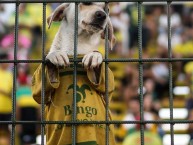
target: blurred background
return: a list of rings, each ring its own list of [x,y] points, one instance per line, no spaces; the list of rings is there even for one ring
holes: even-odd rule
[[[139,80],[138,63],[123,63],[118,62],[108,64],[115,76],[116,88],[110,106],[114,120],[120,120],[129,121],[140,120],[139,85]],[[170,120],[169,101],[169,64],[166,62],[149,62],[143,64],[144,73],[143,77],[144,81],[144,120]],[[117,41],[116,45],[113,50],[109,50],[109,58],[138,58],[138,31],[137,26],[138,22],[137,9],[137,3],[120,3],[110,3],[110,15],[114,28]],[[143,33],[142,37],[143,41],[142,45],[143,49],[143,58],[168,58],[168,45],[167,10],[166,3],[143,3],[142,13],[143,17]],[[18,54],[17,58],[20,60],[35,59],[41,59],[42,55],[42,4],[21,4],[19,8],[19,21]],[[173,58],[188,58],[193,56],[193,3],[187,2],[181,3],[172,3],[171,9],[172,51]],[[183,120],[193,120],[193,98],[192,94],[193,84],[193,62],[187,61],[173,63],[173,87],[172,91],[174,96],[174,106],[173,113],[174,119]],[[31,78],[35,70],[39,64],[30,64],[22,63],[18,64],[16,96],[17,103],[16,114],[16,119],[26,121],[35,121],[40,120],[40,106],[33,100],[31,92]],[[5,60],[14,60],[14,36],[15,14],[15,4],[0,4],[0,59]],[[2,63],[0,67],[0,121],[7,121],[11,119],[12,106],[13,74],[13,64]],[[145,145],[170,145],[170,124],[145,124]],[[117,145],[140,145],[140,125],[136,124],[124,124],[115,126],[115,133]],[[38,143],[40,138],[40,126],[32,124],[28,125],[16,125],[16,145],[28,145]],[[174,124],[174,135],[175,145],[189,145],[193,144],[193,124]],[[0,124],[0,145],[6,145],[10,144],[10,126]],[[52,28],[46,31],[46,52],[48,52],[53,39],[59,27],[60,23],[53,23]],[[59,4],[55,3],[53,4],[47,4],[47,9],[46,14],[48,17]],[[99,49],[104,54],[104,42],[101,42]]]

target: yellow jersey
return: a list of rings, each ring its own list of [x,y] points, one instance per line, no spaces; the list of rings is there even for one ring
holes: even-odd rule
[[[0,67],[0,113],[3,114],[11,113],[12,111],[12,92],[13,80],[13,76],[11,72],[4,70],[3,71]]]
[[[105,64],[102,64],[100,72],[99,80],[97,84],[92,77],[94,72],[89,70],[83,70],[82,65],[78,65],[77,72],[77,86],[76,101],[77,105],[76,110],[77,110],[76,119],[78,121],[105,121],[106,108],[105,107],[106,103],[104,98],[105,94]],[[73,112],[73,105],[72,107],[73,99],[73,70],[72,65],[70,68],[60,69],[56,69],[55,77],[55,81],[52,82],[48,74],[48,69],[46,65],[45,73],[46,77],[45,92],[45,101],[46,105],[45,110],[45,116],[47,121],[71,121]],[[77,132],[77,145],[105,145],[105,138],[106,124],[82,124],[76,126]],[[72,126],[63,124],[46,124],[46,145],[72,145],[72,140],[71,136],[72,134]],[[32,90],[34,99],[39,103],[41,103],[41,90],[42,92],[41,83],[41,78],[42,66],[40,65],[37,70],[36,70],[32,79]],[[113,74],[109,68],[108,71],[108,96],[110,101],[114,87],[114,78]],[[109,145],[115,145],[114,130],[113,123],[109,127]],[[109,110],[109,120],[112,120],[111,114]]]

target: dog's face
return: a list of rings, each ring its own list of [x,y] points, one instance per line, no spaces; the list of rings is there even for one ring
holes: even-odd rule
[[[97,32],[104,31],[105,28],[107,24],[108,17],[108,13],[105,12],[105,3],[100,3],[84,2],[86,3],[81,3],[79,6],[79,12],[80,10],[79,17],[79,24],[82,29],[87,31],[90,32]]]
[[[112,48],[115,42],[115,38],[113,34],[113,28],[111,22],[109,18],[109,14],[105,12],[105,3],[103,2],[85,2],[79,4],[78,13],[78,22],[79,30],[84,30],[89,33],[91,34],[95,33],[99,33],[101,34],[101,38],[104,39],[104,31],[107,25],[108,25],[109,34],[108,38],[110,43],[110,47]],[[52,14],[52,15],[47,18],[47,21],[50,28],[52,21],[66,21],[66,23],[73,26],[74,23],[75,5],[74,3],[64,3],[57,7],[55,11]]]

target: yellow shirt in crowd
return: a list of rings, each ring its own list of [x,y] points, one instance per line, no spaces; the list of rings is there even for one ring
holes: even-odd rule
[[[173,50],[173,52],[181,55],[185,57],[188,56],[192,55],[193,53],[193,42],[191,41],[187,41],[187,42],[177,45]]]
[[[87,70],[86,72],[79,63],[77,73],[77,109],[77,121],[105,121],[105,102],[104,98],[105,90],[105,64],[102,64],[98,83],[95,83],[93,76],[94,72]],[[72,110],[73,94],[73,69],[71,64],[71,68],[61,69],[56,69],[55,80],[56,81],[52,81],[48,74],[48,70],[47,65],[45,70],[46,76],[45,97],[46,109],[45,107],[46,119],[48,121],[71,121],[73,112]],[[86,125],[77,125],[77,145],[105,145],[105,131],[106,127],[105,124],[90,124]],[[50,124],[46,126],[46,145],[72,145],[72,140],[71,136],[72,132],[72,128],[71,125],[64,125]],[[34,74],[32,81],[32,90],[34,99],[39,103],[41,103],[41,92],[42,90],[41,85],[41,80],[42,66],[40,65]],[[108,82],[109,86],[108,87],[109,101],[110,101],[114,87],[114,78],[113,74],[109,68],[108,70]],[[110,125],[109,134],[109,145],[115,145],[114,133],[114,129],[113,125]],[[111,114],[109,111],[109,120],[111,120]]]
[[[4,70],[3,71],[0,67],[0,114],[4,114],[11,113],[12,111],[12,92],[13,80],[12,82],[13,77],[11,72]]]

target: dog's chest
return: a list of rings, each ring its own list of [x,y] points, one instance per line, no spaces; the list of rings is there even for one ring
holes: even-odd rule
[[[78,38],[77,45],[76,43],[77,47],[77,54],[86,54],[94,50],[97,50],[100,42],[100,39],[99,34],[90,35],[85,33],[81,33],[83,34],[79,34],[77,38]],[[74,55],[74,45],[75,43],[74,30],[71,31],[67,30],[62,34],[60,34],[62,37],[62,42],[60,48],[64,48],[66,51],[68,55]]]

